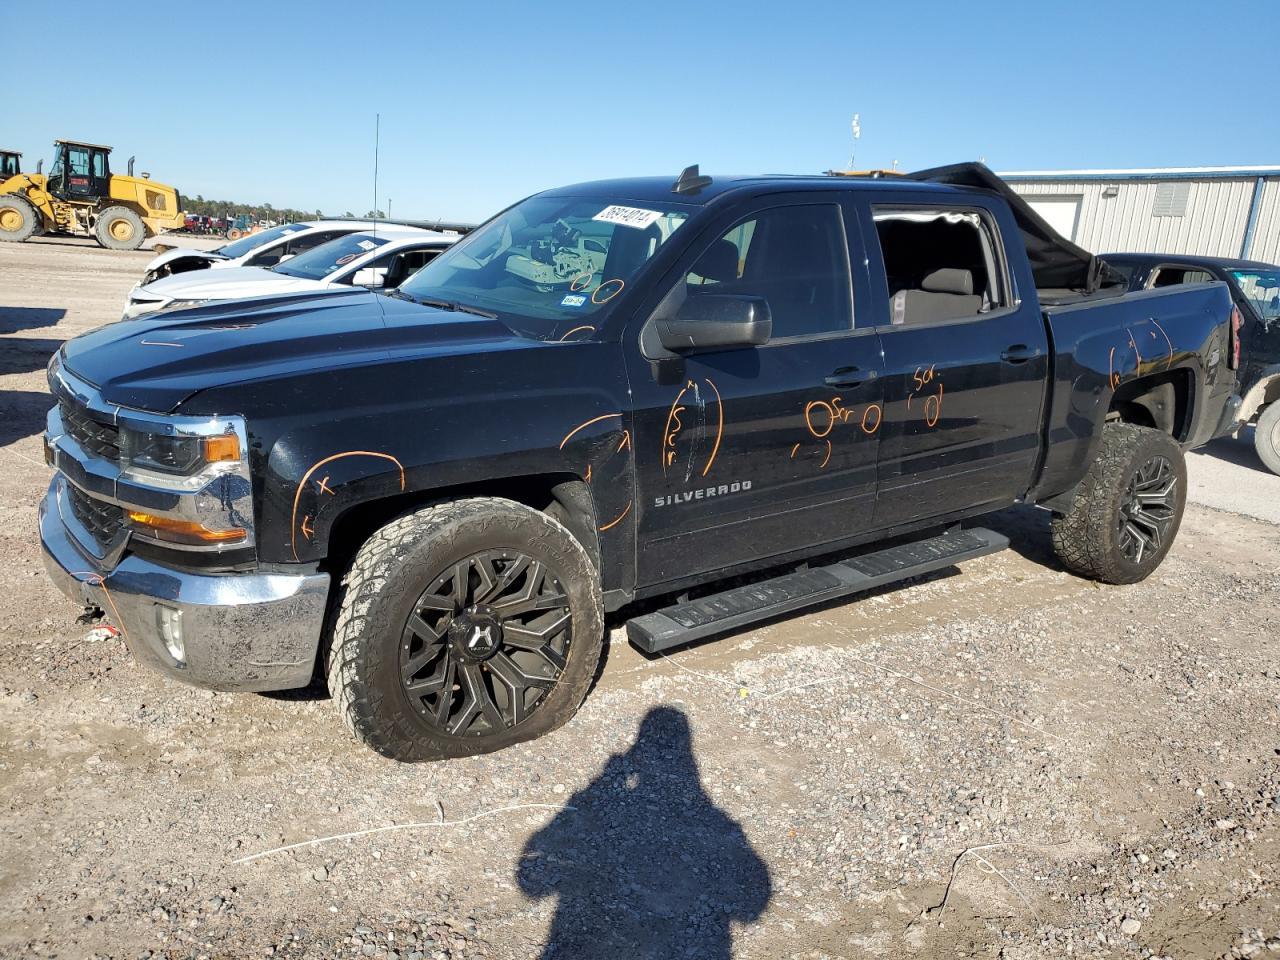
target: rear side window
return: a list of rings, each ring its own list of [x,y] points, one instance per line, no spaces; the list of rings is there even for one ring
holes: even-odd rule
[[[890,303],[890,323],[897,326],[976,318],[1008,304],[996,233],[986,213],[974,209],[961,210],[875,207],[873,217],[882,254]]]
[[[853,324],[849,262],[840,207],[833,205],[819,204],[780,207],[764,210],[738,222],[703,252],[685,278],[686,295],[730,294],[765,298],[772,317],[772,340],[818,336],[849,331]]]
[[[1205,270],[1200,269],[1177,267],[1158,267],[1150,283],[1151,288],[1156,288],[1186,284],[1210,282],[1214,280],[1213,276]]]

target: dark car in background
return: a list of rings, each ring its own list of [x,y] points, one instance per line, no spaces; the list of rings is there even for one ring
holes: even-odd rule
[[[1127,279],[1131,291],[1211,281],[1223,281],[1228,285],[1242,321],[1240,340],[1242,355],[1239,371],[1239,394],[1238,427],[1255,422],[1255,446],[1262,461],[1273,473],[1280,474],[1280,392],[1280,265],[1240,259],[1160,254],[1139,254],[1119,253],[1101,255],[1107,264]]]

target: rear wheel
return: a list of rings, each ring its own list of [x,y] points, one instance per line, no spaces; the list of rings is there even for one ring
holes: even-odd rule
[[[585,550],[567,529],[548,515],[505,499],[476,498],[431,506],[401,517],[375,533],[358,552],[345,579],[334,627],[328,669],[329,687],[349,727],[359,739],[383,755],[403,761],[423,761],[485,753],[546,734],[568,721],[583,700],[599,661],[603,639],[603,609],[598,575]]]
[[[100,245],[109,249],[128,250],[138,249],[146,238],[145,226],[137,213],[127,207],[115,206],[107,208],[98,214],[94,229],[96,238]]]
[[[1060,561],[1074,573],[1110,583],[1134,583],[1146,578],[1163,560],[1176,536],[1185,506],[1186,470],[1181,448],[1169,435],[1155,429],[1118,423],[1105,424],[1098,454],[1076,492],[1070,510],[1052,520],[1053,547]]]
[[[0,240],[16,242],[26,240],[36,232],[39,216],[34,206],[23,197],[15,194],[0,194]]]
[[[1255,427],[1255,449],[1266,467],[1275,474],[1280,474],[1280,401],[1275,401],[1265,408],[1259,417]]]

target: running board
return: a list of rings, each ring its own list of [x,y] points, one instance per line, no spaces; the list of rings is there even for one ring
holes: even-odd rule
[[[957,563],[1006,549],[1008,538],[984,527],[965,530],[954,530],[929,539],[901,544],[824,566],[797,570],[770,580],[739,587],[643,615],[627,621],[628,640],[645,653],[654,653],[790,612],[952,566]]]

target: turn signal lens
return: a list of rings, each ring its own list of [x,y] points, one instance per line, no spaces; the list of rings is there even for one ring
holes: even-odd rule
[[[131,524],[142,532],[159,539],[177,543],[194,544],[234,543],[245,539],[246,531],[242,528],[232,528],[224,530],[212,530],[196,522],[156,516],[141,512],[129,511],[128,518]]]
[[[203,449],[206,462],[210,463],[240,460],[240,449],[238,437],[234,434],[226,434],[217,436],[207,437],[203,440]]]

